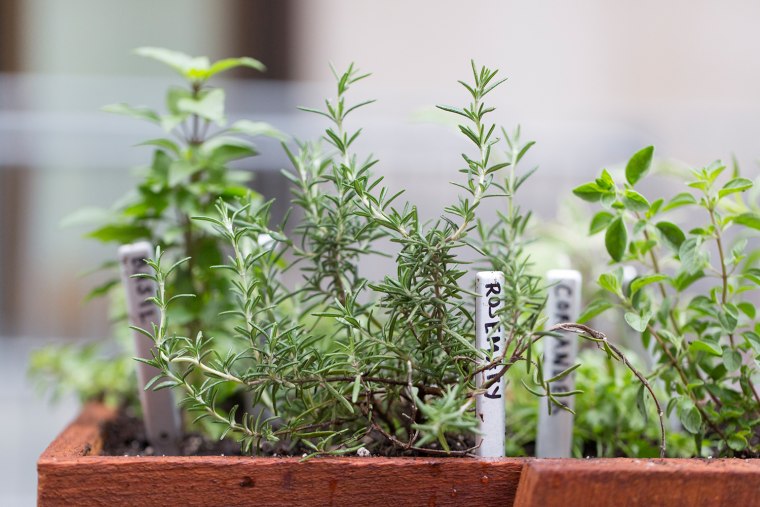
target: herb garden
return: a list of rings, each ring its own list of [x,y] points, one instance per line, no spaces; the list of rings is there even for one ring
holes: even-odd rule
[[[489,98],[505,91],[502,73],[472,63],[470,76],[461,82],[462,104],[437,106],[453,118],[470,149],[458,156],[460,173],[442,175],[456,186],[460,197],[426,221],[417,206],[384,180],[378,158],[356,149],[358,138],[371,143],[371,133],[361,130],[362,115],[371,115],[373,101],[362,99],[363,80],[372,78],[354,65],[334,70],[335,95],[301,114],[317,115],[325,127],[321,139],[300,141],[258,120],[225,121],[225,91],[214,84],[215,75],[240,66],[263,71],[265,66],[250,57],[214,61],[156,48],[141,48],[137,53],[167,65],[185,79],[186,86],[167,89],[165,113],[119,103],[105,109],[159,126],[165,136],[146,140],[154,154],[135,187],[88,236],[119,248],[119,262],[103,266],[114,275],[92,295],[109,295],[122,314],[117,358],[91,350],[43,350],[35,358],[33,374],[88,401],[81,416],[40,457],[40,505],[199,505],[386,504],[393,501],[406,505],[581,505],[592,490],[599,505],[611,505],[624,494],[637,506],[690,501],[689,505],[758,504],[760,443],[760,327],[754,302],[759,282],[760,201],[753,181],[719,162],[691,171],[676,195],[660,195],[649,181],[657,167],[652,146],[634,153],[622,171],[608,171],[573,190],[574,199],[590,202],[594,212],[585,227],[590,235],[603,234],[607,269],[596,281],[571,268],[537,272],[529,254],[536,236],[531,210],[517,204],[521,190],[535,170],[524,161],[532,146],[518,127],[497,125]],[[290,210],[282,221],[272,219],[272,204],[249,187],[250,173],[231,168],[231,162],[257,155],[254,137],[278,139],[291,164],[282,171],[291,188]],[[74,381],[56,358],[70,356],[94,374],[84,385]],[[393,271],[380,278],[369,277],[365,266],[382,257],[394,260]],[[494,207],[496,219],[484,218],[484,206]]]

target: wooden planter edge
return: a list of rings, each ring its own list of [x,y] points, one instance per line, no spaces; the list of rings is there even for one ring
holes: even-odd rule
[[[113,410],[92,402],[85,406],[79,416],[45,449],[38,462],[38,506],[139,505],[283,505],[394,505],[454,505],[459,504],[509,506],[513,504],[524,460],[518,459],[479,460],[460,458],[317,458],[303,462],[298,458],[265,458],[230,456],[177,456],[155,457],[101,456],[104,426],[118,414]]]
[[[77,505],[207,505],[216,503],[226,505],[457,505],[517,506],[628,505],[760,506],[760,460],[716,459],[556,459],[510,458],[491,460],[455,458],[317,458],[303,462],[297,458],[267,458],[208,456],[186,457],[145,457],[101,456],[104,426],[117,415],[115,411],[97,403],[86,404],[79,416],[45,449],[38,462],[38,506]]]

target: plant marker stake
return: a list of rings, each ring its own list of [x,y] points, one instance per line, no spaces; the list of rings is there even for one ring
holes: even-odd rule
[[[476,311],[475,315],[476,335],[476,348],[491,352],[494,359],[504,352],[504,333],[498,313],[504,307],[503,288],[505,282],[504,273],[496,271],[477,272],[476,279]],[[503,376],[475,399],[479,434],[477,439],[479,457],[503,457],[505,448],[505,402],[504,397],[505,381]],[[502,366],[498,365],[476,374],[476,386],[480,387],[498,374]]]
[[[180,416],[174,401],[173,392],[168,388],[157,391],[143,389],[154,376],[160,374],[159,370],[146,364],[137,362],[137,373],[140,401],[148,440],[158,454],[177,455],[180,437]],[[154,250],[148,241],[120,246],[118,253],[122,270],[122,279],[126,292],[129,324],[151,332],[153,324],[159,325],[160,319],[159,311],[155,304],[145,299],[156,295],[156,286],[154,281],[146,278],[133,278],[132,275],[152,272],[144,259],[152,258]],[[134,346],[137,357],[151,358],[154,345],[151,339],[139,332],[133,331]]]
[[[550,400],[543,396],[540,403],[536,453],[538,458],[567,458],[571,456],[573,425],[573,414],[556,406],[552,407],[551,416],[548,411]],[[581,308],[581,290],[582,278],[580,272],[573,270],[550,270],[547,274],[549,285],[547,303],[547,316],[546,328],[561,323],[577,321]],[[570,332],[563,332],[560,338],[548,336],[543,339],[544,348],[543,369],[546,378],[552,378],[575,364],[578,347],[578,337]],[[549,385],[552,392],[565,392],[573,390],[575,385],[574,372]],[[574,405],[574,395],[557,399],[572,409]]]

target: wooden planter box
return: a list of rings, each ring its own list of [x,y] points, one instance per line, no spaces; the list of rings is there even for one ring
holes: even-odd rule
[[[648,506],[760,506],[760,460],[681,460],[595,459],[587,460],[424,458],[318,458],[302,462],[297,458],[204,457],[128,457],[99,455],[103,442],[102,428],[116,414],[102,405],[90,404],[43,453],[38,462],[38,506],[197,506],[204,505],[247,506],[341,505],[350,506],[442,506],[446,505],[495,506]]]

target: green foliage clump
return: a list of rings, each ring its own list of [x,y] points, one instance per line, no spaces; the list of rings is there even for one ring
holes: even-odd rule
[[[241,197],[259,198],[247,186],[251,172],[230,169],[231,162],[256,156],[257,151],[248,139],[262,135],[282,137],[276,130],[267,124],[242,120],[226,125],[224,89],[209,85],[209,79],[221,72],[238,67],[247,67],[260,71],[264,70],[263,64],[251,58],[230,58],[211,63],[204,57],[194,57],[158,48],[139,48],[136,53],[168,65],[186,80],[185,86],[171,86],[166,93],[166,113],[159,113],[148,108],[117,104],[105,107],[106,111],[138,118],[161,127],[166,135],[141,143],[154,148],[151,164],[143,174],[135,192],[128,195],[113,209],[113,219],[87,235],[103,242],[122,244],[138,240],[147,240],[176,255],[190,257],[190,261],[180,268],[177,280],[183,290],[198,295],[193,301],[183,306],[183,314],[174,317],[176,324],[186,326],[188,335],[197,332],[201,322],[210,322],[228,303],[222,296],[224,287],[204,266],[222,263],[223,243],[192,220],[193,216],[212,213],[217,200],[231,201]]]
[[[144,239],[179,257],[191,257],[190,261],[180,268],[174,281],[180,290],[193,293],[198,296],[173,312],[172,320],[186,335],[193,335],[201,328],[216,331],[215,316],[231,307],[225,283],[204,267],[223,262],[225,243],[192,220],[193,216],[212,213],[217,200],[231,201],[244,197],[255,201],[261,198],[247,186],[251,172],[230,169],[231,162],[256,156],[257,152],[250,139],[261,135],[283,140],[285,136],[266,123],[241,120],[227,126],[224,90],[211,85],[210,79],[222,72],[241,66],[264,72],[264,65],[251,57],[229,58],[211,62],[205,57],[194,57],[161,48],[144,47],[136,50],[136,54],[155,60],[170,67],[185,80],[184,86],[170,86],[166,93],[166,112],[160,113],[150,108],[119,104],[108,105],[103,110],[145,121],[161,130],[163,135],[140,143],[153,149],[151,165],[140,169],[138,184],[109,210],[85,208],[68,219],[71,223],[98,223],[86,236],[103,243],[119,245]],[[31,374],[57,392],[67,386],[81,397],[107,395],[112,400],[133,398],[134,382],[130,368],[122,372],[131,382],[100,382],[95,375],[87,386],[75,380],[76,374],[60,370],[54,347],[37,354],[31,364]],[[133,355],[132,348],[117,340],[110,351],[97,352],[98,346],[86,346],[77,354],[77,346],[60,350],[61,356],[77,361],[79,371],[121,370],[122,363]],[[117,322],[124,321],[125,315],[117,262],[110,261],[103,264],[101,271],[107,272],[106,281],[92,291],[89,298],[112,294],[119,307],[114,318]],[[63,385],[45,379],[64,378]]]
[[[496,125],[487,121],[493,109],[485,104],[484,98],[501,83],[495,70],[472,66],[473,82],[462,83],[470,98],[465,108],[438,106],[465,119],[459,128],[473,149],[463,156],[461,197],[433,222],[423,222],[414,204],[397,202],[399,195],[388,188],[370,171],[377,162],[372,156],[361,158],[352,150],[362,131],[348,129],[346,117],[372,101],[348,104],[346,94],[365,77],[352,64],[344,73],[336,73],[337,96],[315,112],[329,120],[321,143],[299,143],[294,151],[285,147],[295,168],[286,174],[293,183],[293,202],[302,218],[290,237],[284,227],[269,226],[268,205],[244,196],[236,204],[218,200],[215,213],[199,213],[193,219],[212,239],[226,243],[227,261],[206,266],[234,297],[235,307],[223,312],[224,329],[189,333],[172,323],[172,310],[193,295],[173,283],[191,259],[166,256],[160,248],[151,264],[158,291],[152,301],[161,309],[162,321],[152,329],[139,330],[156,342],[154,357],[141,359],[162,371],[151,383],[152,388],[178,388],[184,392],[183,404],[200,419],[218,424],[222,435],[235,434],[247,454],[274,448],[316,454],[346,454],[363,446],[381,452],[457,455],[472,453],[475,428],[474,398],[520,361],[533,369],[537,396],[549,396],[556,407],[565,408],[550,392],[539,361],[532,356],[534,343],[554,330],[541,330],[540,315],[544,298],[540,280],[530,274],[523,236],[529,215],[522,215],[512,198],[530,173],[519,174],[516,166],[533,143],[520,144],[519,133],[504,136],[505,149],[500,151]],[[475,348],[473,297],[462,252],[474,252],[486,268],[504,271],[509,283],[504,295],[508,310],[499,315],[507,341],[498,353]],[[396,272],[377,281],[366,277],[359,266],[381,253],[395,257]],[[616,359],[633,368],[605,336],[582,326],[568,325],[561,329],[583,334]],[[477,218],[485,198],[504,198],[501,220],[490,227]],[[246,406],[224,407],[219,393],[232,391],[248,395]],[[281,280],[288,269],[299,269],[305,280],[301,287],[286,287]],[[474,379],[479,372],[498,366],[499,374],[477,390]],[[230,346],[224,351],[217,345],[221,339]]]
[[[579,354],[578,361],[580,365],[575,371],[575,388],[583,393],[575,397],[572,456],[577,458],[594,457],[657,457],[659,452],[659,431],[655,406],[648,405],[645,415],[631,408],[638,404],[640,386],[632,371],[608,360],[591,350],[584,350]],[[535,442],[540,406],[536,397],[519,386],[521,371],[511,371],[508,379],[513,387],[508,390],[507,433],[507,454],[513,456],[530,455]],[[690,457],[695,453],[692,440],[681,432],[669,431],[666,436],[668,457]],[[655,384],[654,389],[658,398],[663,398],[664,392]]]
[[[129,355],[117,352],[108,355],[98,343],[89,343],[82,346],[73,344],[51,345],[38,350],[30,356],[29,369],[39,390],[50,396],[51,401],[56,401],[65,396],[76,395],[81,403],[94,400],[101,400],[108,405],[115,406],[126,402],[131,403],[137,401],[137,392],[135,388],[134,361]]]
[[[337,95],[321,109],[307,109],[330,122],[319,142],[286,144],[286,138],[267,124],[242,120],[226,126],[223,91],[208,82],[216,74],[235,67],[264,68],[256,59],[236,58],[213,62],[158,48],[140,48],[137,53],[168,65],[185,79],[185,86],[168,88],[165,113],[119,103],[105,109],[143,120],[163,130],[163,136],[141,143],[154,149],[151,164],[141,170],[138,186],[106,212],[98,211],[99,225],[87,235],[101,242],[122,244],[144,239],[157,245],[156,258],[149,261],[158,290],[152,300],[161,310],[161,322],[150,329],[136,329],[155,341],[154,357],[139,359],[161,370],[146,388],[182,390],[182,404],[206,430],[222,438],[235,435],[246,453],[267,452],[345,454],[366,446],[376,452],[463,455],[473,453],[476,429],[474,398],[522,362],[532,378],[531,394],[548,397],[553,408],[568,409],[558,398],[575,393],[550,392],[549,382],[573,373],[578,364],[547,380],[533,347],[541,338],[560,330],[578,333],[606,352],[609,360],[620,360],[642,385],[636,396],[654,393],[646,380],[604,335],[582,325],[567,323],[544,330],[541,315],[545,297],[541,279],[533,275],[525,246],[530,215],[515,205],[515,194],[535,169],[524,172],[519,164],[533,144],[521,142],[519,127],[512,134],[488,121],[493,110],[484,99],[502,82],[493,69],[472,67],[472,82],[460,82],[469,94],[465,107],[438,106],[464,120],[458,127],[472,150],[462,155],[460,197],[432,222],[421,221],[416,205],[404,202],[371,171],[378,161],[353,151],[362,129],[350,129],[346,119],[372,100],[349,104],[346,94],[365,77],[352,64],[344,73],[335,73]],[[103,397],[119,401],[134,398],[128,364],[129,345],[121,345],[109,361],[96,346],[40,351],[32,363],[38,378],[57,378],[57,391],[72,389],[84,399]],[[294,167],[283,174],[291,181],[296,226],[272,225],[270,205],[247,187],[250,173],[231,169],[230,163],[258,154],[249,139],[261,135],[279,138]],[[471,258],[479,268],[505,272],[504,311],[498,315],[505,334],[504,346],[498,352],[475,348]],[[372,280],[361,267],[381,255],[395,258],[396,273]],[[125,318],[117,277],[91,292],[116,295],[117,322]],[[488,224],[478,215],[486,198],[500,201],[497,221]],[[499,372],[477,389],[475,376],[494,367]],[[293,288],[283,280],[299,274],[303,283]],[[78,220],[93,214],[84,210]]]
[[[751,295],[760,283],[757,242],[760,220],[756,204],[744,197],[754,186],[754,181],[741,177],[737,166],[730,172],[720,161],[692,171],[686,179],[684,190],[672,196],[649,198],[640,192],[640,182],[649,172],[654,152],[651,146],[636,152],[627,163],[623,178],[614,178],[606,169],[595,181],[579,186],[573,192],[584,200],[600,204],[604,208],[591,219],[590,234],[604,233],[612,270],[600,276],[598,284],[607,294],[589,304],[580,320],[585,320],[612,308],[623,309],[628,326],[640,335],[644,347],[653,351],[656,367],[650,377],[662,380],[667,394],[667,414],[676,413],[684,430],[693,436],[699,453],[718,455],[757,455],[760,451],[760,404],[758,364],[760,357],[760,325]],[[624,263],[640,267],[640,275],[624,288],[622,270]]]

